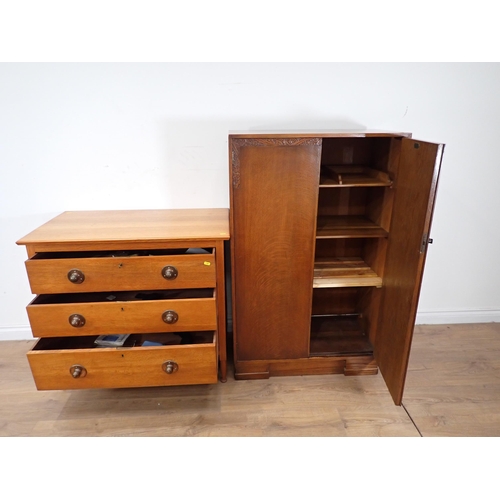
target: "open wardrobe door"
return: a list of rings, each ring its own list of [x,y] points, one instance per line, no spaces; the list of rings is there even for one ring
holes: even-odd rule
[[[444,145],[429,143],[403,137],[397,178],[394,186],[395,194],[393,213],[389,235],[388,250],[383,285],[383,296],[374,348],[374,356],[395,403],[400,406],[402,399],[425,261],[441,161]]]

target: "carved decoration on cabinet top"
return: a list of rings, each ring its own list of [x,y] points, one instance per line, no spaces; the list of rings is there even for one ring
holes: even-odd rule
[[[241,147],[248,146],[275,146],[273,147],[286,146],[313,145],[322,145],[322,139],[318,137],[314,137],[312,138],[238,138],[232,140],[231,160],[232,166],[232,183],[234,188],[238,188],[240,184],[240,169],[239,152]]]

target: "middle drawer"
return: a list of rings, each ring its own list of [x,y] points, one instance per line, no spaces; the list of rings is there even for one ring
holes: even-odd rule
[[[196,331],[217,330],[217,321],[215,291],[211,289],[195,289],[197,290],[128,292],[38,295],[28,306],[27,310],[34,337],[82,336],[108,334],[149,333]]]

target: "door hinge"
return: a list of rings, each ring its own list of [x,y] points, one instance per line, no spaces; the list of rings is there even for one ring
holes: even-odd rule
[[[428,244],[432,244],[433,243],[433,239],[432,238],[428,238],[428,234],[426,233],[424,233],[421,244],[420,253],[424,253]]]

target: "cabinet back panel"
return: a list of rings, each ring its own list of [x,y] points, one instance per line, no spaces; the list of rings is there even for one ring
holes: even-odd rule
[[[321,147],[319,143],[295,145],[273,145],[271,140],[266,144],[235,139],[231,145],[233,153],[231,202],[232,206],[233,278],[235,350],[237,360],[280,359],[304,357],[308,356],[315,235],[314,222],[316,218]]]
[[[367,199],[368,193],[367,188],[343,188],[339,189],[319,189],[318,211],[318,215],[323,216],[352,215],[365,215],[366,211]]]
[[[323,143],[321,165],[363,165],[383,171],[387,171],[387,165],[390,147],[391,138],[324,138]]]
[[[312,315],[329,315],[350,314],[359,313],[358,302],[359,290],[356,288],[317,288],[313,290],[313,296]]]
[[[315,252],[316,258],[355,257],[359,257],[363,255],[363,248],[365,240],[360,238],[341,238],[337,239],[329,239],[323,240],[319,238],[316,242],[316,248]]]

